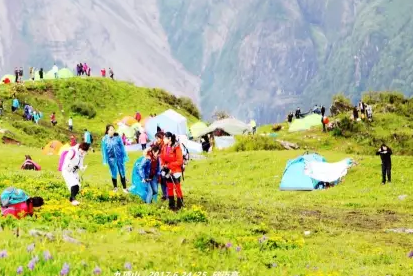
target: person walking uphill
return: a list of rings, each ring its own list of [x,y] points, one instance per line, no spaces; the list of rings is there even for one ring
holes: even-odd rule
[[[113,184],[114,188],[114,192],[117,192],[117,178],[118,172],[120,175],[124,193],[128,193],[126,187],[125,164],[128,160],[128,156],[122,141],[118,133],[116,133],[113,125],[107,125],[106,128],[105,135],[102,139],[101,148],[102,146],[103,163],[109,165],[110,170]]]
[[[80,189],[80,181],[79,170],[83,171],[88,167],[83,165],[83,160],[89,149],[89,145],[85,143],[80,144],[80,145],[73,147],[68,151],[64,157],[63,163],[60,169],[63,177],[70,192],[71,192],[70,201],[72,205],[76,206],[80,204],[76,199]]]
[[[377,150],[376,155],[380,155],[382,163],[382,185],[385,185],[386,183],[386,176],[387,174],[387,179],[390,184],[391,182],[391,160],[392,150],[384,144],[382,144],[378,151]]]
[[[167,187],[167,191],[169,202],[169,208],[172,210],[181,209],[183,206],[183,195],[181,189],[180,180],[182,175],[183,157],[182,151],[180,146],[176,139],[175,135],[169,132],[166,132],[164,138],[164,148],[161,154],[161,163],[162,167],[161,171],[161,175],[165,176],[166,180]],[[177,205],[175,208],[175,204],[174,189],[177,197]]]
[[[133,194],[138,195],[149,205],[152,201],[157,202],[158,186],[158,178],[160,174],[160,164],[158,156],[160,152],[160,148],[158,146],[154,146],[143,151],[143,156],[141,157],[135,162],[132,173],[132,186],[128,191]]]

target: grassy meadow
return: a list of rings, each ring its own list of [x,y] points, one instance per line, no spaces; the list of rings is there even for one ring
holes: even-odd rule
[[[394,157],[394,183],[384,186],[380,185],[380,161],[377,157],[355,156],[358,166],[351,169],[342,184],[332,189],[310,192],[280,192],[278,188],[287,160],[298,156],[303,151],[264,151],[233,153],[217,153],[201,161],[192,161],[188,168],[183,186],[186,208],[177,213],[168,211],[166,201],[147,206],[134,196],[112,193],[109,170],[101,164],[100,152],[92,153],[86,157],[87,170],[84,174],[79,207],[72,207],[68,201],[69,192],[57,170],[58,156],[41,156],[41,149],[0,145],[0,189],[10,186],[22,187],[29,195],[45,197],[46,203],[33,217],[18,221],[8,218],[0,219],[1,230],[0,251],[6,250],[7,256],[0,259],[0,276],[15,275],[19,266],[23,266],[24,275],[59,275],[65,263],[69,266],[69,275],[115,275],[116,271],[140,271],[144,276],[156,271],[188,272],[206,271],[210,276],[215,271],[236,271],[243,275],[412,275],[413,261],[406,256],[413,248],[413,236],[405,233],[393,233],[386,230],[397,228],[413,228],[412,208],[413,204],[410,167],[413,163],[413,157]],[[30,172],[18,170],[26,153],[42,166],[42,172]],[[336,152],[320,152],[332,163],[349,155]],[[135,159],[141,154],[135,153],[128,164],[128,176]],[[31,236],[33,228],[42,231],[45,236]],[[27,266],[32,259],[35,264],[31,272]],[[402,201],[399,195],[408,195]],[[53,259],[44,258],[50,253]]]

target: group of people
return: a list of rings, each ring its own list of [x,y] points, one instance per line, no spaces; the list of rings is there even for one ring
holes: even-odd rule
[[[81,76],[85,75],[90,77],[91,72],[91,68],[86,64],[88,63],[81,64],[83,63],[80,63],[76,65],[77,76]]]
[[[353,107],[353,119],[354,121],[358,121],[359,117],[359,111],[360,113],[361,120],[365,120],[367,117],[367,120],[372,121],[373,117],[372,106],[370,105],[368,105],[362,101],[360,101],[358,105]]]
[[[175,135],[169,132],[165,133],[159,131],[156,135],[156,139],[149,148],[144,149],[142,157],[137,160],[134,164],[132,172],[132,185],[128,190],[126,180],[126,172],[125,163],[129,161],[128,155],[121,137],[116,133],[113,125],[108,125],[101,143],[102,155],[104,164],[109,166],[110,174],[114,192],[118,192],[118,178],[119,176],[123,192],[140,196],[147,203],[156,202],[158,194],[158,185],[160,185],[162,190],[162,200],[169,200],[169,208],[172,210],[180,210],[183,206],[183,196],[180,183],[183,176],[184,158],[180,143],[177,140]],[[72,147],[66,154],[62,154],[61,167],[62,175],[71,193],[70,200],[73,205],[80,205],[76,198],[80,189],[80,179],[79,172],[87,169],[83,164],[83,160],[90,148],[90,143],[83,142]]]

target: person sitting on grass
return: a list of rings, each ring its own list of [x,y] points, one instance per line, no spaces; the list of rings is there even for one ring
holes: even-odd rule
[[[158,157],[160,153],[160,149],[158,146],[154,146],[147,149],[143,151],[143,156],[141,157],[135,162],[132,173],[132,186],[129,190],[130,193],[140,196],[147,204],[150,204],[152,201],[157,202],[158,186],[158,180],[160,173],[160,162]]]
[[[10,188],[5,189],[1,195],[1,212],[2,216],[6,216],[11,215],[18,219],[22,218],[28,215],[32,216],[34,212],[34,208],[41,207],[44,203],[43,198],[39,197],[28,197],[26,193],[23,190],[12,187],[8,187]]]
[[[33,170],[40,171],[41,169],[41,167],[36,163],[32,160],[30,155],[25,155],[25,160],[21,167],[22,170]]]

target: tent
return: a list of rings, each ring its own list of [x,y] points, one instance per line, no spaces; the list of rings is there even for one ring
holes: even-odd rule
[[[10,82],[13,83],[15,82],[15,76],[13,75],[7,74],[3,76],[0,81],[0,84],[3,84],[3,80],[6,80],[4,79],[9,78]]]
[[[183,135],[181,135],[177,138],[179,138],[179,142],[185,146],[190,154],[202,154],[202,152],[203,152],[201,143],[199,143],[189,140],[187,136]]]
[[[232,147],[235,143],[236,141],[234,137],[232,136],[224,136],[220,137],[215,137],[214,139],[215,143],[215,147],[218,149],[224,149]]]
[[[130,140],[135,140],[135,134],[136,130],[133,127],[125,125],[126,124],[120,123],[117,132],[122,137],[124,133],[126,137],[126,138]]]
[[[321,125],[322,116],[317,114],[312,114],[307,116],[302,119],[298,119],[294,120],[290,126],[289,131],[290,132],[302,131],[310,129],[311,127]]]
[[[126,125],[131,126],[139,122],[134,118],[130,116],[127,116],[125,117],[120,121]]]
[[[347,173],[347,169],[352,166],[352,160],[348,158],[336,163],[327,163],[324,157],[318,154],[306,154],[292,160],[289,160],[283,174],[280,186],[280,190],[309,191],[324,187],[323,183],[333,183],[337,184]]]
[[[59,156],[62,155],[63,152],[69,150],[71,148],[69,144],[66,144],[62,146],[59,150],[58,154]]]
[[[59,78],[66,79],[66,78],[70,78],[74,77],[74,76],[73,72],[69,69],[67,68],[63,68],[58,71],[58,74]]]
[[[209,127],[204,123],[202,122],[197,122],[190,127],[190,131],[193,137],[194,137],[196,138],[201,136],[198,134]]]
[[[54,73],[53,70],[52,70],[48,71],[48,72],[44,74],[44,79],[46,80],[50,80],[55,79]]]
[[[147,121],[145,125],[145,129],[148,135],[149,139],[153,140],[157,131],[157,125],[166,132],[170,132],[176,135],[187,135],[187,119],[182,115],[173,110],[169,109],[161,114]]]
[[[60,148],[64,145],[61,142],[54,140],[50,142],[43,148],[43,151],[42,151],[44,155],[58,155]]]
[[[251,126],[248,125],[236,119],[230,118],[221,120],[215,122],[207,128],[199,132],[198,135],[201,136],[213,132],[218,129],[221,129],[227,133],[231,135],[237,135],[246,134],[247,132],[251,132],[252,130]]]

